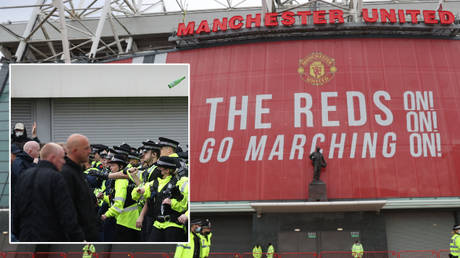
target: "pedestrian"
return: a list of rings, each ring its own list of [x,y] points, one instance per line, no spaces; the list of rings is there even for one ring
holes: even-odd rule
[[[451,237],[450,246],[450,252],[449,257],[459,257],[460,255],[460,225],[454,225],[453,230],[453,236]]]
[[[12,203],[13,207],[13,234],[23,242],[63,242],[67,241],[78,242],[84,241],[84,235],[82,230],[77,221],[76,211],[66,185],[64,178],[60,172],[65,162],[63,148],[54,143],[47,143],[40,152],[41,159],[36,167],[30,168],[25,171],[18,180],[15,197]]]
[[[175,253],[174,258],[200,258],[201,248],[201,243],[199,235],[198,235],[201,230],[201,226],[202,222],[200,219],[196,219],[191,221],[191,230],[189,234],[189,242],[184,244],[179,244],[177,245]]]
[[[62,173],[64,177],[77,213],[78,222],[82,229],[85,235],[85,241],[94,242],[99,240],[99,231],[100,221],[97,215],[97,202],[95,196],[89,189],[82,166],[84,163],[89,161],[89,155],[91,150],[88,138],[86,136],[78,134],[73,134],[68,137],[66,144],[67,153],[66,162],[62,169]]]
[[[273,246],[272,243],[269,243],[267,249],[267,255],[266,253],[267,258],[273,258],[274,254],[275,251]]]
[[[36,141],[37,143],[41,143],[40,142],[37,136],[36,129],[36,122],[34,122],[32,130],[32,139],[27,136],[27,131],[23,123],[16,123],[13,129],[11,136],[11,143],[15,144],[22,150],[25,143],[29,141]]]
[[[352,247],[352,257],[359,258],[363,257],[364,253],[364,250],[362,245],[359,240],[356,240]]]
[[[38,159],[40,150],[40,147],[38,143],[34,141],[29,141],[23,145],[24,149],[17,154],[15,159],[12,163],[11,174],[11,183],[12,191],[14,194],[17,179],[19,178],[22,172],[29,168],[36,166],[34,162],[35,159]]]

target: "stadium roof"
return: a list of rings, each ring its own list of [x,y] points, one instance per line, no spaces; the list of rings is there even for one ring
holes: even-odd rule
[[[339,36],[354,36],[363,32],[365,28],[358,18],[362,8],[380,8],[434,10],[442,9],[451,11],[459,21],[460,14],[460,1],[428,0],[401,1],[397,0],[389,1],[335,0],[330,1],[320,0],[197,0],[192,1],[182,0],[34,0],[14,1],[15,5],[0,5],[0,17],[5,17],[0,25],[0,51],[9,62],[97,62],[147,52],[176,49],[180,47],[255,39],[267,39],[267,31],[260,31],[259,35],[235,34],[228,33],[218,38],[194,37],[182,40],[173,37],[179,23],[184,22],[207,20],[211,21],[215,18],[227,17],[257,13],[278,12],[289,10],[315,10],[342,9],[348,22],[342,29],[327,28],[320,31],[306,27],[300,31],[283,31],[269,34],[274,37],[288,33],[293,37],[302,37],[321,36],[335,34]],[[420,26],[402,26],[396,30],[383,26],[373,26],[371,31],[366,31],[367,35],[374,33],[385,35],[389,33],[401,36],[429,36],[457,37],[460,31],[459,24],[448,28]],[[18,22],[28,16],[28,21]]]

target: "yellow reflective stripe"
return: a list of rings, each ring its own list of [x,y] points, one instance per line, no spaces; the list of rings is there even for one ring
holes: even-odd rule
[[[119,213],[123,212],[124,211],[119,208],[115,206],[111,206]]]

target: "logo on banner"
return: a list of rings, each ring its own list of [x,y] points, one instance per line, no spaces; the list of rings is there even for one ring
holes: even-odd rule
[[[320,86],[327,83],[332,80],[337,69],[335,65],[335,60],[327,56],[320,52],[314,52],[308,56],[304,58],[299,60],[299,65],[298,72],[303,80],[311,85]]]

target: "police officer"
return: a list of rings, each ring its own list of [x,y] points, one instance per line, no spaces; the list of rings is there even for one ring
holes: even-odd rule
[[[189,235],[189,242],[185,244],[178,244],[176,248],[176,252],[175,253],[174,258],[198,258],[202,257],[200,254],[202,249],[201,246],[200,238],[198,234],[200,234],[202,221],[198,219],[196,219],[191,221],[191,231]]]
[[[84,246],[82,252],[83,250],[83,253],[82,258],[92,258],[92,257],[96,250],[95,251],[95,246],[92,244],[88,244]]]
[[[101,216],[101,219],[104,220],[110,217],[116,217],[116,228],[115,241],[120,242],[136,242],[140,240],[140,229],[136,227],[136,221],[139,215],[139,210],[136,202],[131,197],[131,193],[135,186],[129,179],[117,179],[115,182],[115,194],[111,206],[106,213]],[[122,154],[115,154],[111,161],[109,163],[112,171],[117,172],[121,170],[127,166],[127,161],[126,163],[127,156]]]
[[[143,182],[132,191],[132,198],[138,202],[139,207],[142,207],[142,210],[136,222],[137,227],[141,229],[141,241],[148,241],[152,229],[153,223],[153,214],[152,209],[148,210],[148,205],[145,205],[145,200],[139,190],[141,188],[143,188],[146,183],[151,181],[161,175],[161,171],[154,164],[157,162],[160,155],[160,150],[161,146],[156,143],[149,140],[144,142],[141,148],[143,151],[141,160],[142,164],[141,174],[141,181]]]
[[[359,258],[363,257],[364,253],[364,250],[362,245],[359,240],[356,240],[352,247],[352,257]]]
[[[271,242],[270,244],[269,242],[267,250],[267,255],[266,253],[267,258],[273,258],[274,254],[274,250],[275,251],[273,246]]]
[[[207,258],[209,257],[211,242],[212,235],[211,228],[211,221],[210,223],[209,219],[205,219],[202,223],[200,235],[201,241],[201,253],[200,258]]]
[[[453,236],[451,237],[450,246],[450,252],[449,257],[459,257],[460,255],[460,225],[454,225],[453,230]]]
[[[152,209],[153,220],[154,220],[152,231],[149,238],[149,242],[180,242],[186,240],[184,229],[184,225],[180,224],[177,218],[188,210],[188,191],[181,191],[182,185],[178,182],[178,178],[174,175],[177,167],[176,158],[173,157],[161,156],[156,164],[161,172],[161,177],[156,178],[146,186],[144,195],[147,199],[148,210]]]
[[[252,251],[253,257],[254,258],[261,258],[262,256],[262,249],[260,245],[261,244],[256,244],[253,249]]]

